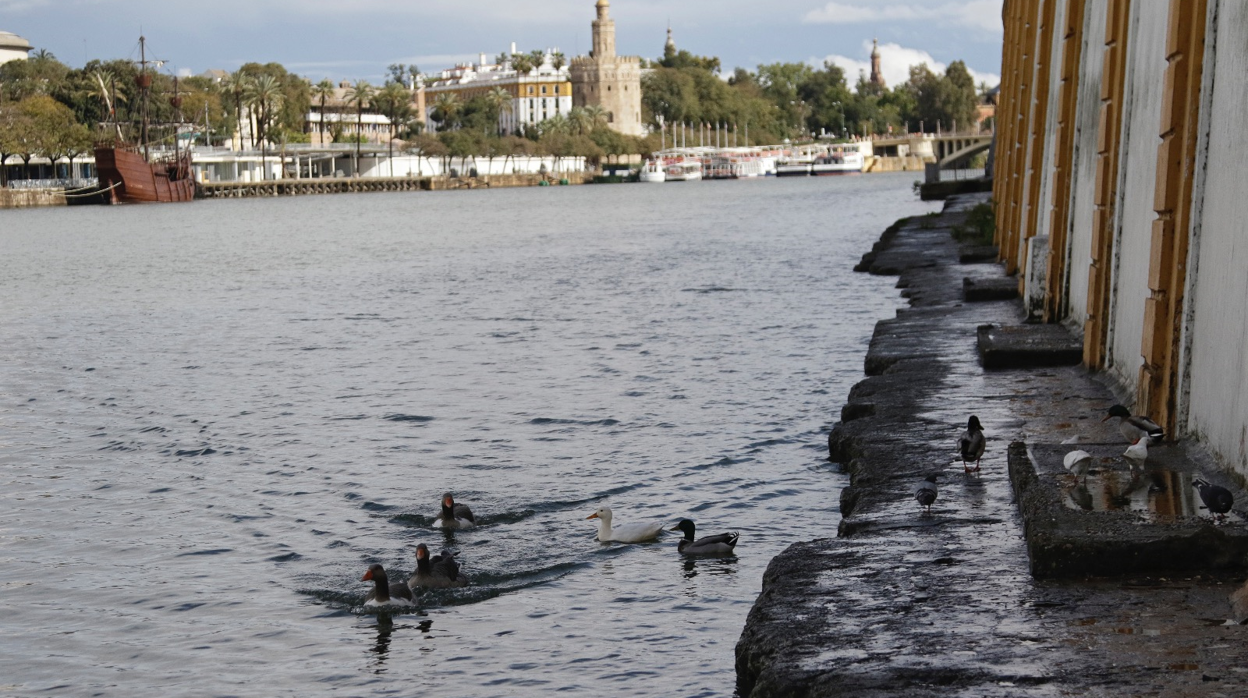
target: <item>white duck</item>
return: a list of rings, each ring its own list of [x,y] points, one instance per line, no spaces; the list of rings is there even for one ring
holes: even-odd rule
[[[1064,468],[1077,478],[1085,481],[1091,465],[1092,459],[1091,454],[1081,450],[1075,450],[1066,454],[1064,458]]]
[[[1124,451],[1123,455],[1130,463],[1133,470],[1136,467],[1143,468],[1148,455],[1147,438],[1141,438],[1136,441]]]
[[[636,543],[654,540],[660,535],[663,529],[663,523],[632,523],[623,525],[616,528],[612,528],[612,510],[604,505],[586,519],[599,519],[599,528],[597,537],[600,542]]]

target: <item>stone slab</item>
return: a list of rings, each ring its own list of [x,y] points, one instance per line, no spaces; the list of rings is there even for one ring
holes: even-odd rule
[[[1009,277],[979,278],[964,277],[962,289],[963,297],[966,302],[979,302],[1005,300],[1011,300],[1019,297],[1017,279]]]
[[[999,252],[997,246],[987,245],[963,245],[959,250],[959,263],[966,264],[996,263],[999,258]]]
[[[1152,446],[1143,468],[1134,468],[1122,455],[1127,443],[1061,445],[1012,443],[1009,450],[1009,474],[1018,499],[1033,575],[1039,578],[1124,575],[1151,573],[1185,574],[1221,571],[1248,572],[1248,522],[1234,511],[1220,522],[1204,508],[1191,481],[1196,475],[1231,488],[1238,503],[1248,502],[1248,494],[1216,473],[1206,473],[1177,445]],[[1078,448],[1093,456],[1092,471],[1082,481],[1065,471],[1062,463],[1065,454]]]
[[[977,334],[977,346],[982,366],[987,369],[1014,368],[1032,368],[1077,365],[1082,361],[1083,350],[1082,343],[1064,328],[1057,325],[1013,325],[1007,326],[988,324],[979,326]]]

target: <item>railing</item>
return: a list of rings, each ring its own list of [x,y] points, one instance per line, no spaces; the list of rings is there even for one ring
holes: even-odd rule
[[[10,180],[7,188],[19,190],[63,189],[67,191],[98,187],[98,178],[75,178],[73,179],[40,179]]]

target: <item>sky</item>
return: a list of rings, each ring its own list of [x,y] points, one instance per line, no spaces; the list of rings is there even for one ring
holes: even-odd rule
[[[0,30],[15,33],[75,68],[90,58],[137,58],[139,33],[146,34],[149,54],[166,61],[165,70],[196,75],[208,69],[234,70],[245,62],[277,62],[310,79],[383,81],[390,63],[415,64],[428,73],[486,54],[491,58],[516,43],[520,51],[557,47],[568,57],[588,52],[595,0],[209,0],[0,0]],[[998,83],[1002,41],[1001,0],[682,0],[612,0],[611,15],[616,21],[618,54],[661,57],[669,22],[678,48],[719,57],[728,75],[736,66],[754,70],[760,63],[807,62],[818,67],[827,60],[844,68],[851,87],[861,70],[868,70],[872,39],[878,39],[886,81],[891,86],[905,80],[910,65],[922,62],[941,72],[951,60],[964,60],[977,82]]]

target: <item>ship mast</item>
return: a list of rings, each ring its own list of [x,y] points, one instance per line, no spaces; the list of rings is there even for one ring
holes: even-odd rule
[[[140,63],[140,71],[135,81],[140,90],[141,102],[141,113],[140,138],[145,160],[149,159],[148,130],[149,119],[148,106],[148,97],[149,89],[152,83],[152,77],[147,71],[148,62],[145,56],[145,37],[141,35],[140,40],[141,59]]]

